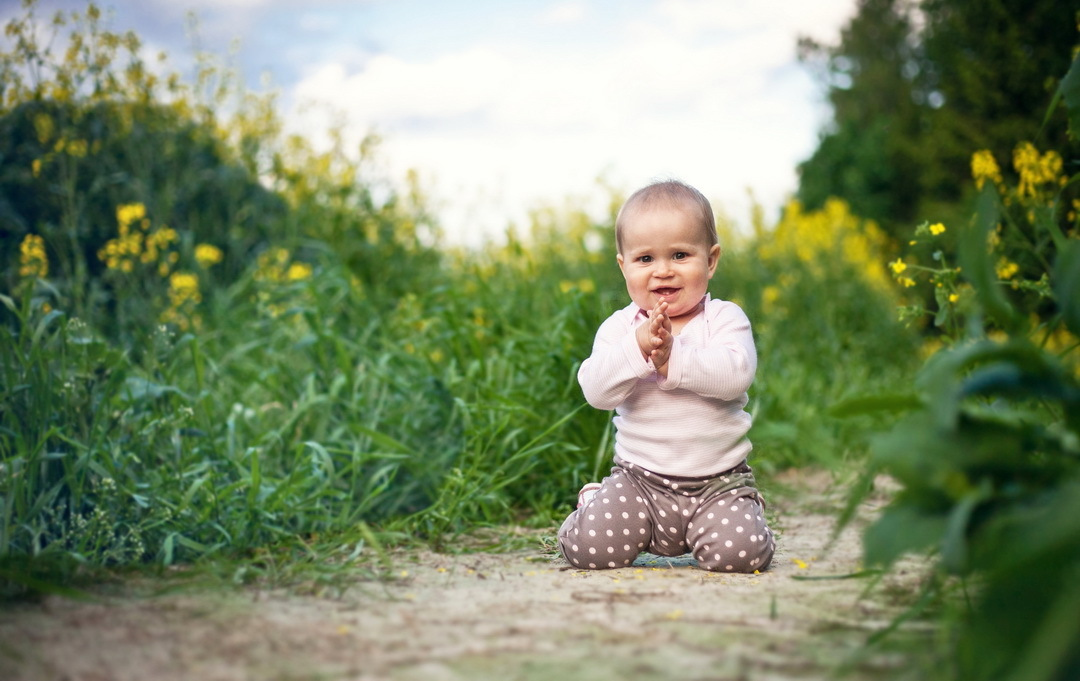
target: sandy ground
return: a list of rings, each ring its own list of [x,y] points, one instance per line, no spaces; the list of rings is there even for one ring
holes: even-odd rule
[[[878,647],[868,654],[860,646],[902,609],[924,570],[912,563],[871,585],[866,578],[834,578],[860,571],[859,531],[882,499],[870,500],[855,524],[827,549],[842,494],[826,474],[792,474],[780,481],[770,498],[772,524],[779,536],[779,548],[770,571],[757,575],[720,575],[699,570],[690,558],[666,559],[645,554],[631,568],[591,573],[572,569],[537,540],[535,548],[499,554],[446,555],[422,551],[395,556],[394,580],[379,583],[359,579],[342,593],[324,597],[248,586],[227,590],[185,589],[173,594],[147,596],[145,587],[115,588],[89,602],[50,597],[39,603],[2,606],[0,613],[0,679],[73,681],[124,680],[356,679],[438,681],[464,679],[536,680],[643,679],[837,679],[892,679],[914,674],[904,655]]]

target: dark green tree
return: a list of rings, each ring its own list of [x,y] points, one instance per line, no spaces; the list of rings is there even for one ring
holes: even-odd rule
[[[916,220],[966,212],[965,192],[970,185],[970,157],[975,150],[990,149],[1007,170],[1014,145],[1023,140],[1033,140],[1042,148],[1057,148],[1066,159],[1075,156],[1065,133],[1064,115],[1055,115],[1044,130],[1041,124],[1059,80],[1067,71],[1077,39],[1076,8],[1053,0],[860,0],[855,16],[842,31],[839,45],[828,46],[803,38],[799,44],[800,58],[817,72],[833,108],[833,121],[822,133],[818,148],[800,167],[799,200],[813,209],[830,196],[845,198],[857,214],[877,220],[889,233],[898,234]]]

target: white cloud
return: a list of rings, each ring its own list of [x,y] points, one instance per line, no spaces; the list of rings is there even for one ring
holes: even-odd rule
[[[386,135],[385,153],[397,171],[418,167],[444,201],[443,215],[450,237],[477,244],[478,234],[499,235],[508,220],[523,221],[527,209],[538,202],[593,192],[593,180],[601,173],[627,190],[658,176],[679,176],[719,201],[718,208],[743,220],[748,207],[747,188],[770,208],[778,206],[795,185],[794,165],[811,151],[820,117],[809,76],[793,65],[796,35],[807,31],[830,41],[854,7],[854,0],[802,3],[785,0],[761,0],[752,4],[690,0],[660,0],[655,9],[624,24],[609,25],[577,4],[552,5],[548,17],[591,22],[605,38],[569,50],[564,43],[553,49],[543,42],[507,44],[479,36],[472,47],[426,59],[410,59],[408,55],[382,53],[352,72],[339,62],[328,62],[312,70],[295,89],[297,99],[322,101],[344,112],[348,121],[363,131],[374,126]]]

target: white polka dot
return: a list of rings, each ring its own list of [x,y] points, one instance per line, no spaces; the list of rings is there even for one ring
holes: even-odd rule
[[[736,526],[736,532],[741,533],[745,530],[744,529],[742,526],[738,526],[737,528]]]
[[[623,562],[624,565],[629,565],[630,561],[629,559],[625,559]]]
[[[723,518],[721,521],[722,526],[723,525],[725,525],[729,524],[729,520],[728,518]]]
[[[588,517],[589,520],[595,520],[595,515],[593,514],[589,514]]]
[[[674,527],[670,527],[669,530],[671,534],[676,534],[677,532],[676,528]]]
[[[691,529],[693,529],[693,521],[689,521],[691,522],[688,522],[688,530]]]
[[[690,514],[690,513],[689,509],[684,509],[682,513],[684,517],[685,516],[689,516]]]
[[[638,546],[639,549],[644,548],[644,543],[639,543]]]
[[[596,568],[596,564],[594,563],[589,563],[589,568],[594,569]]]
[[[644,499],[640,496],[636,496],[636,501],[639,503],[643,503]]]
[[[693,505],[694,504],[698,503],[698,499],[695,497],[690,497],[690,501]]]
[[[577,552],[579,549],[578,545],[575,544],[571,547],[574,552]]]
[[[606,504],[610,503],[610,499],[606,497],[601,501],[605,504]]]
[[[679,488],[679,484],[677,483],[673,483],[672,485],[672,489],[676,490]]]
[[[625,496],[620,496],[619,499],[620,502],[625,503],[627,500]]]
[[[611,569],[612,568],[616,567],[616,563],[613,561],[612,561],[608,563],[608,565]]]
[[[714,519],[715,515],[714,513],[709,513],[707,516],[708,519]]]
[[[746,556],[746,551],[744,550],[739,552],[739,557],[742,558]]]
[[[607,548],[607,552],[610,553],[614,553],[614,547],[610,546]]]
[[[699,529],[699,534],[700,534],[704,533],[705,529],[704,527],[700,528]]]
[[[727,565],[725,569],[730,571],[731,570],[733,569],[733,566],[731,565]]]
[[[721,477],[721,480],[725,483],[729,483],[730,481],[731,480],[727,477]]]
[[[751,520],[751,518],[752,518],[750,514],[744,514],[744,518],[747,520]]]
[[[756,559],[751,560],[750,565],[752,566],[756,565],[759,561],[759,559],[758,559],[754,558]]]
[[[627,545],[624,545],[624,551],[629,551],[631,550],[631,546],[629,544],[625,544]]]
[[[678,511],[678,507],[677,504],[672,504],[672,511]]]
[[[737,511],[738,509],[739,508],[733,505],[732,505],[730,510],[733,512]]]
[[[605,517],[606,519],[610,519],[612,518],[612,514],[610,513],[605,513]]]
[[[648,477],[651,475],[650,471],[646,470],[643,470],[643,475],[644,477]]]
[[[714,554],[714,560],[719,561],[721,558],[720,554]]]
[[[591,554],[595,554],[596,552],[596,551],[595,547],[590,547],[589,549],[589,553]]]
[[[621,483],[617,483],[615,486],[616,488],[621,489],[623,486],[623,484]]]
[[[643,512],[639,512],[638,516],[639,516],[640,519],[644,519],[646,518],[646,514]]]
[[[609,530],[606,530],[606,535],[610,537],[611,536],[613,536],[613,532],[611,529],[607,529]]]
[[[668,542],[665,540],[661,539],[661,544],[664,546],[668,546]]]
[[[666,517],[666,512],[662,509],[658,509],[658,514],[659,512],[660,517]]]
[[[592,536],[596,536],[596,534],[595,530],[589,530],[589,535]]]
[[[715,533],[712,533],[711,537],[715,539],[716,538],[718,538],[718,532],[713,532]]]
[[[646,534],[646,530],[644,528],[640,528],[638,533],[643,535]]]
[[[751,535],[750,537],[750,541],[753,543],[755,543],[758,541],[758,537],[755,535]]]
[[[622,514],[621,513],[623,519],[629,519],[629,513],[624,511]]]
[[[628,535],[630,534],[630,530],[628,528],[624,528],[623,531],[624,535]]]
[[[670,484],[670,480],[665,478],[664,480],[663,478],[663,482],[665,485],[669,485]]]
[[[733,495],[737,494],[738,490],[732,490],[730,493]]]
[[[725,546],[729,548],[733,546],[733,542],[730,540],[726,540],[725,542]]]

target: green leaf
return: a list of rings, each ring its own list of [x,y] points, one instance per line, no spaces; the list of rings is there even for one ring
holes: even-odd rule
[[[1070,131],[1074,137],[1080,137],[1080,57],[1077,57],[1060,83],[1059,88],[1060,97],[1064,100],[1068,113]],[[1050,108],[1051,112],[1056,106],[1057,94],[1053,103]]]
[[[977,200],[975,221],[961,229],[958,254],[963,273],[976,290],[977,298],[986,313],[1006,330],[1017,330],[1025,319],[1017,314],[1005,296],[996,274],[988,243],[989,234],[997,228],[1000,220],[999,201],[996,190],[991,183],[986,183]]]
[[[840,418],[879,413],[894,414],[905,412],[921,407],[923,403],[915,393],[885,393],[881,394],[861,396],[845,399],[831,406],[828,411],[829,416]]]
[[[893,506],[885,510],[879,519],[866,530],[863,541],[866,564],[889,566],[906,553],[922,551],[940,542],[946,528],[946,520],[944,516],[924,513],[916,509],[904,506]]]
[[[1080,335],[1080,241],[1071,239],[1059,250],[1053,272],[1053,285],[1058,306],[1061,312],[1066,326],[1073,334]],[[1076,114],[1080,117],[1080,106]]]

